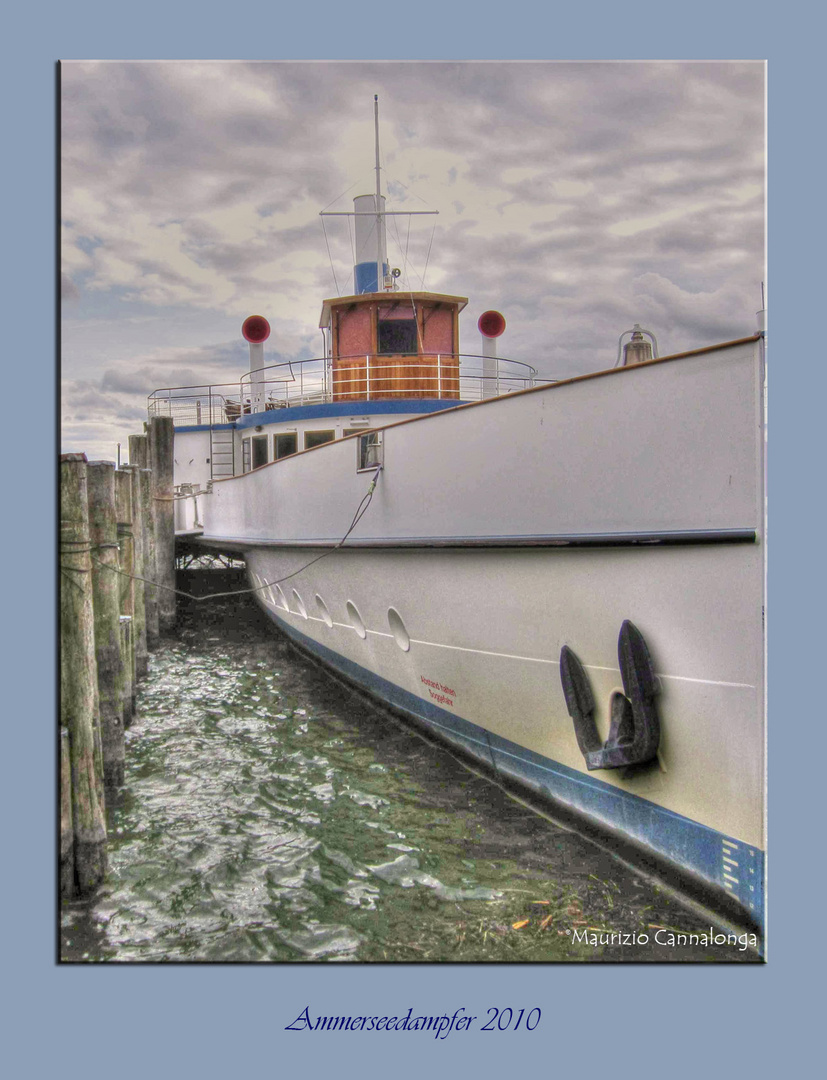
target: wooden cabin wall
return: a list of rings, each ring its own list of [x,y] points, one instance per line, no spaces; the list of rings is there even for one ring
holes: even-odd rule
[[[441,379],[442,397],[459,399],[458,319],[455,305],[442,305],[423,312],[423,323],[424,353],[432,355],[441,354]]]
[[[375,347],[372,311],[368,305],[359,305],[350,310],[345,309],[334,311],[334,331],[332,368],[334,400],[365,400],[367,395],[365,373],[367,355],[372,353]]]
[[[369,396],[372,400],[400,398],[459,398],[459,362],[456,352],[457,313],[454,305],[416,303],[416,316],[418,327],[418,355],[377,354],[377,319],[410,319],[414,314],[412,305],[401,299],[392,302],[366,303],[334,311],[333,370],[333,391],[335,400],[364,400],[368,397],[366,365],[366,356],[370,356]]]
[[[422,321],[424,325],[424,351],[428,353],[452,354],[458,351],[454,342],[454,313],[452,309],[446,306],[424,311]]]

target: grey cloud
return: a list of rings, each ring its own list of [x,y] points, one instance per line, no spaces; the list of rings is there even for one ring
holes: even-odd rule
[[[242,340],[187,350],[173,350],[168,358],[161,357],[153,360],[125,361],[114,367],[107,368],[101,376],[100,387],[102,391],[148,394],[159,387],[192,385],[200,383],[221,382],[235,377],[249,366],[247,348]],[[187,362],[180,363],[181,352],[186,352]]]
[[[560,216],[490,240],[466,202],[461,222],[446,215],[437,220],[426,285],[441,275],[440,288],[471,298],[462,322],[465,348],[474,349],[476,315],[487,305],[503,309],[510,324],[502,346],[571,371],[614,349],[620,331],[648,319],[664,346],[686,347],[752,331],[753,291],[763,274],[763,197],[737,202],[733,192],[753,183],[763,191],[763,64],[753,63],[546,64],[360,63],[210,65],[187,63],[63,65],[63,179],[65,190],[84,189],[78,217],[94,207],[105,253],[135,268],[140,277],[126,288],[127,296],[159,303],[212,304],[210,288],[144,253],[121,226],[139,215],[156,223],[180,222],[186,255],[232,284],[230,306],[261,295],[260,266],[280,259],[286,271],[267,287],[291,296],[290,258],[303,254],[303,273],[320,300],[334,291],[319,220],[278,232],[269,217],[304,199],[321,209],[356,180],[341,167],[340,125],[364,121],[369,146],[373,93],[380,93],[383,129],[421,156],[409,175],[397,175],[401,158],[389,151],[385,174],[399,199],[413,199],[427,174],[426,157],[431,149],[455,155],[453,194],[467,177],[495,193],[501,207],[556,207]],[[246,369],[244,345],[218,344],[164,359],[139,359],[130,368],[107,365],[99,391],[131,394]],[[256,237],[249,243],[227,241],[199,215],[249,202],[261,215]],[[346,229],[327,228],[339,288],[350,289],[351,248]],[[661,216],[665,220],[626,238],[611,231],[619,222]],[[290,330],[308,356],[318,351],[318,329]],[[420,268],[429,252],[430,226],[414,239]],[[522,165],[537,171],[533,177],[510,179]],[[574,181],[584,183],[581,194],[564,194]]]
[[[61,397],[63,423],[110,422],[115,419],[123,420],[133,424],[138,424],[145,418],[146,412],[143,399],[130,400],[118,394],[105,393],[87,382],[81,380],[64,382]]]
[[[124,370],[109,369],[104,372],[101,381],[101,388],[105,391],[114,391],[134,393],[146,392],[147,388],[153,381],[146,368],[136,370],[131,368]]]

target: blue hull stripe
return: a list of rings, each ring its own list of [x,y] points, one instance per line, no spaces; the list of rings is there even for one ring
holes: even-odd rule
[[[603,827],[655,853],[736,901],[760,928],[764,923],[764,853],[759,849],[667,809],[655,803],[531,751],[415,695],[355,663],[298,631],[265,607],[266,614],[292,639],[378,699],[395,707],[509,779],[571,809]]]

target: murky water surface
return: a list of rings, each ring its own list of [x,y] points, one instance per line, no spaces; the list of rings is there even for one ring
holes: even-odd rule
[[[110,813],[110,869],[106,886],[92,902],[67,904],[62,911],[61,956],[66,961],[618,961],[755,960],[741,945],[669,944],[676,933],[708,935],[710,925],[589,842],[540,818],[451,757],[347,691],[293,651],[252,603],[216,600],[182,611],[177,637],[163,642],[140,689],[138,714],[127,734],[127,775],[121,805]],[[626,944],[588,944],[594,935],[627,934]]]

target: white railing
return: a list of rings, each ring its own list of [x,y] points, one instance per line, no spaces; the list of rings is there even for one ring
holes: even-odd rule
[[[305,360],[271,365],[248,372],[236,383],[156,389],[148,398],[148,415],[171,415],[177,426],[232,424],[243,415],[267,412],[290,407],[332,402],[407,399],[434,399],[459,401],[474,401],[508,394],[549,380],[538,380],[535,367],[518,361],[462,354],[434,354],[389,357],[375,354]]]
[[[228,412],[232,413],[234,408],[238,409],[237,415],[240,415],[239,399],[239,383],[162,388],[156,390],[148,396],[147,406],[149,416],[171,416],[176,426],[206,426],[210,427],[228,423]]]

